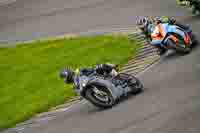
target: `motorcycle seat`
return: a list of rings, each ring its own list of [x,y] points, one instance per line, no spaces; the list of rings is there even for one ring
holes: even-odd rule
[[[84,75],[88,76],[93,73],[94,73],[95,70],[92,68],[84,68],[80,69],[81,76],[82,75]]]

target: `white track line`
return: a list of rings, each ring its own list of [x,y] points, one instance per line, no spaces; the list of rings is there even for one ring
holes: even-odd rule
[[[71,110],[71,111],[78,108],[80,105],[83,105],[87,103],[87,101],[83,100],[78,103],[74,105],[68,106],[70,107],[63,108],[56,110],[59,112],[65,112]]]
[[[0,0],[0,6],[3,6],[8,4],[15,3],[17,1],[15,0]]]
[[[83,105],[87,103],[87,101],[85,100],[81,100],[81,101],[74,104],[70,105],[67,107],[62,108],[54,110],[50,112],[49,112],[46,114],[44,115],[49,115],[60,112],[63,112],[75,110],[81,106],[79,105]],[[43,115],[39,116],[42,117],[42,116]]]

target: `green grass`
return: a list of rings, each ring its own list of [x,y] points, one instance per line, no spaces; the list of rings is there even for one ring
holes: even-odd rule
[[[75,96],[75,94],[72,88],[72,85],[67,85],[58,77],[58,73],[60,69],[66,66],[69,66],[73,68],[90,66],[94,66],[98,63],[103,63],[108,62],[116,64],[123,64],[127,62],[129,58],[135,54],[139,47],[138,45],[134,45],[134,42],[130,42],[126,36],[115,36],[108,35],[104,36],[82,37],[71,39],[61,39],[49,41],[37,41],[30,44],[25,44],[19,45],[13,48],[0,48],[0,128],[7,128],[15,125],[16,123],[21,122],[29,118],[35,114],[40,112],[47,111],[51,107],[65,102]]]

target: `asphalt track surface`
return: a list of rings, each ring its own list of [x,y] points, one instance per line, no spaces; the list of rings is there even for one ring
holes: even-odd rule
[[[168,57],[163,57],[159,63],[144,73],[139,76],[145,86],[145,91],[141,94],[126,99],[111,109],[107,110],[100,110],[88,103],[80,104],[76,107],[56,114],[53,119],[44,121],[37,125],[33,125],[23,129],[19,129],[19,132],[28,133],[199,133],[200,131],[200,71],[200,48],[197,46],[190,54],[183,56],[172,55]],[[27,40],[36,38],[40,36],[51,36],[71,32],[81,32],[103,28],[118,27],[125,27],[133,24],[137,15],[158,15],[181,16],[189,16],[188,11],[176,7],[175,0],[126,0],[86,0],[84,1],[78,0],[17,0],[16,2],[6,5],[1,5],[0,10],[0,40],[4,41]],[[191,24],[199,39],[200,31],[199,22],[199,18],[193,17],[189,17],[183,22]]]
[[[89,30],[94,30],[98,29],[111,28],[126,27],[134,25],[135,23],[136,16],[143,15],[154,15],[185,16],[190,14],[186,10],[182,9],[177,9],[175,4],[175,0],[166,0],[168,1],[160,0],[107,0],[54,0],[0,0],[0,44],[9,42],[9,43],[17,41],[31,40],[43,37],[59,35],[66,33],[73,33],[86,32]]]

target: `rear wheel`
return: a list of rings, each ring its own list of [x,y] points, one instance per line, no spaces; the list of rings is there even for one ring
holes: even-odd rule
[[[107,87],[98,85],[92,85],[91,87],[87,89],[85,95],[86,93],[86,96],[87,100],[88,100],[94,105],[101,108],[108,108],[113,106],[115,102],[115,101],[111,93]]]
[[[191,49],[194,45],[195,46],[199,43],[197,38],[195,34],[192,34],[192,42]]]
[[[170,47],[174,49],[178,52],[183,54],[187,54],[191,52],[191,48],[185,46],[184,42],[179,42],[178,46],[173,40],[169,39],[168,42],[167,42]]]
[[[137,94],[143,91],[143,87],[144,88],[142,83],[141,82],[138,78],[132,76],[131,80],[129,81],[129,85],[132,89],[132,92],[130,93]]]
[[[124,73],[120,73],[119,75],[121,79],[122,77],[123,80],[127,80],[127,82],[130,88],[131,88],[131,92],[132,94],[136,94],[142,92],[144,88],[143,85],[139,79],[129,74]]]

